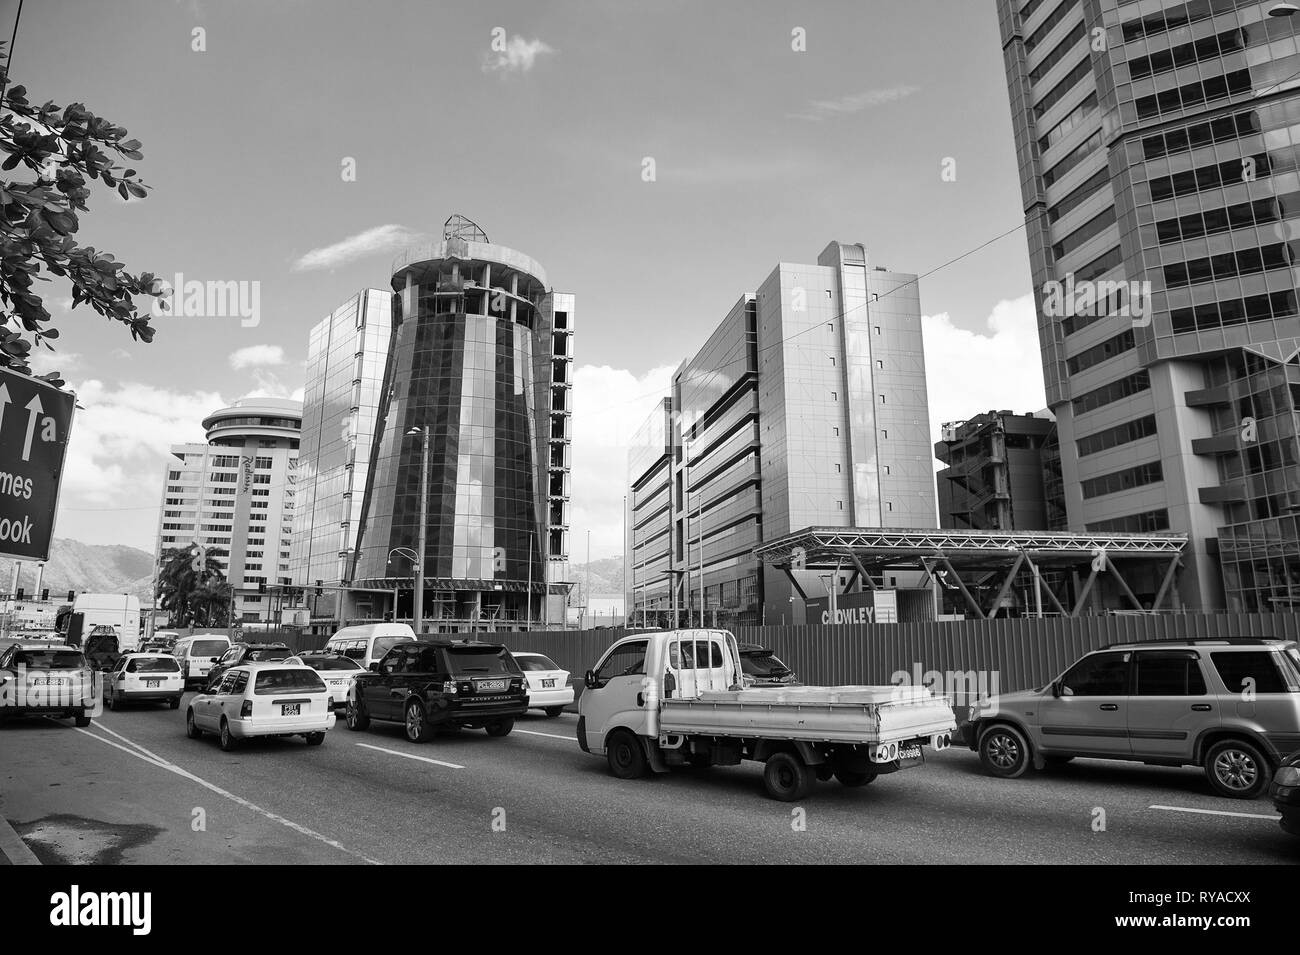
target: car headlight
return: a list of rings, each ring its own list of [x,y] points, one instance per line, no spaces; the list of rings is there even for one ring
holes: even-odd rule
[[[457,686],[455,682],[451,681],[446,681],[442,686],[442,693],[449,695],[455,695],[457,692]]]
[[[1300,785],[1300,766],[1287,766],[1279,769],[1274,778],[1274,783],[1280,786],[1296,786]]]

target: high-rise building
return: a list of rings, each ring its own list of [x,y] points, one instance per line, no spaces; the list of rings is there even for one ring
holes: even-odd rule
[[[936,474],[941,528],[1013,531],[1018,530],[1064,530],[1063,501],[1051,501],[1048,492],[1060,493],[1059,456],[1053,457],[1049,450],[1055,435],[1055,425],[1049,414],[1015,414],[1009,411],[989,411],[965,420],[942,424],[941,440],[934,446],[935,456],[947,465]]]
[[[525,254],[491,242],[478,226],[458,215],[447,220],[441,241],[409,250],[394,262],[392,338],[381,388],[352,580],[359,618],[384,606],[377,591],[398,590],[398,619],[413,618],[414,560],[420,535],[422,460],[425,428],[428,435],[427,543],[422,558],[425,630],[447,632],[563,625],[568,573],[574,295],[552,291],[542,266]]]
[[[1101,532],[1174,530],[1190,535],[1179,585],[1184,607],[1269,610],[1300,599],[1300,476],[1297,434],[1300,406],[1300,335],[1295,272],[1300,133],[1300,17],[1271,16],[1288,5],[1248,0],[997,0],[1037,305],[1048,402],[1057,419],[1069,529]],[[1133,589],[1145,597],[1161,583],[1154,570]]]
[[[208,443],[173,445],[165,471],[156,556],[158,562],[165,550],[199,544],[225,552],[216,558],[234,592],[234,618],[246,621],[270,621],[274,607],[265,589],[290,583],[290,551],[302,410],[301,402],[286,399],[247,398],[212,413],[202,421]]]
[[[762,565],[752,552],[757,543],[810,526],[934,527],[935,504],[917,276],[869,266],[864,247],[831,242],[813,264],[780,263],[754,293],[743,295],[695,356],[683,363],[674,374],[671,392],[633,438],[629,456],[629,583],[634,619],[665,622],[704,610],[706,623],[741,625],[792,619],[791,585],[787,577]]]
[[[392,292],[366,288],[350,298],[312,329],[309,338],[291,564],[293,585],[307,590],[306,603],[315,627],[339,623],[341,587],[346,584],[352,566],[391,331]]]

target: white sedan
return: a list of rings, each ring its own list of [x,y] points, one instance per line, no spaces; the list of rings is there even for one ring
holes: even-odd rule
[[[302,664],[316,671],[325,682],[335,703],[336,710],[345,708],[349,691],[359,674],[367,672],[358,661],[335,652],[309,651],[300,653],[283,661],[286,664]]]
[[[220,682],[195,696],[187,709],[186,726],[188,738],[198,739],[206,732],[217,733],[223,751],[234,749],[240,739],[303,735],[309,745],[320,745],[335,722],[334,701],[319,674],[309,667],[276,661],[236,665],[221,675]]]
[[[110,709],[118,709],[126,702],[167,702],[172,709],[178,709],[184,690],[184,680],[179,662],[169,654],[158,652],[132,652],[122,656],[105,679],[103,685],[103,693],[106,706]]]
[[[512,652],[514,659],[524,673],[528,683],[529,708],[542,708],[548,717],[559,717],[565,706],[573,704],[575,696],[573,687],[568,684],[570,672],[559,668],[547,655],[531,652]]]

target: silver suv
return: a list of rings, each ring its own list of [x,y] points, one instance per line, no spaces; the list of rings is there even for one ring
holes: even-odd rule
[[[1027,769],[1062,764],[1076,757],[1131,760],[1153,765],[1202,765],[1212,788],[1222,796],[1249,799],[1262,795],[1278,762],[1300,748],[1300,653],[1295,642],[1264,639],[1187,639],[1118,644],[1087,654],[1045,687],[992,697],[974,708],[966,737],[989,774],[1010,779],[1023,775]]]

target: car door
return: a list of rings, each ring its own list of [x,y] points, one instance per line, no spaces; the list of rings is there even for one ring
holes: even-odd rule
[[[1056,681],[1056,696],[1049,686],[1038,707],[1038,746],[1054,752],[1105,755],[1127,757],[1131,752],[1128,736],[1127,709],[1130,692],[1132,651],[1111,651],[1091,654],[1081,659]]]
[[[1199,654],[1190,650],[1141,650],[1134,654],[1134,690],[1128,704],[1128,735],[1134,756],[1159,760],[1165,758],[1191,761],[1196,737],[1203,730],[1218,724],[1220,717],[1217,700],[1209,694]]]
[[[213,728],[218,729],[222,716],[237,716],[243,700],[235,695],[235,688],[238,677],[243,674],[246,680],[246,671],[234,670],[227,670],[220,678],[210,706]]]
[[[195,714],[195,722],[200,728],[215,732],[219,728],[220,712],[219,701],[223,687],[228,688],[233,682],[233,678],[228,675],[221,677],[216,686],[210,685],[201,690],[191,704]]]
[[[392,688],[399,675],[403,665],[403,654],[400,647],[388,653],[379,663],[378,672],[360,683],[367,713],[374,718],[385,720],[397,720],[400,715],[392,694]]]
[[[111,697],[121,684],[129,658],[124,655],[114,666],[103,683],[103,694],[105,698]]]
[[[617,644],[609,650],[594,670],[594,684],[587,687],[579,700],[589,747],[603,751],[606,734],[615,726],[626,726],[643,735],[647,720],[643,695],[643,682],[646,676],[646,659],[650,641],[643,639],[634,639]]]

